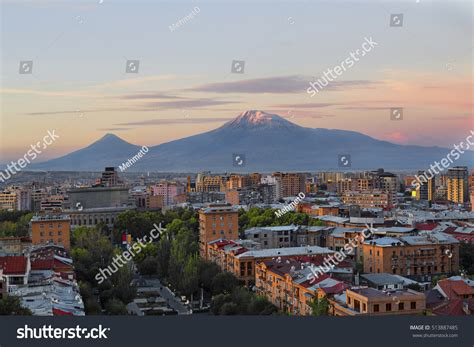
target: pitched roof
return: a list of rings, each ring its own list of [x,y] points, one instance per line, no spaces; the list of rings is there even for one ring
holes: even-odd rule
[[[445,294],[449,300],[453,300],[458,298],[464,295],[474,295],[474,288],[470,286],[462,280],[453,280],[446,279],[438,281],[438,285]]]
[[[23,275],[26,273],[27,269],[27,258],[23,256],[2,256],[4,257],[0,257],[0,266],[3,270],[3,274],[6,275]]]

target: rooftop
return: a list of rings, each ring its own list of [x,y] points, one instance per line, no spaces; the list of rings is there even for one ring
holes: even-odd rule
[[[236,256],[237,259],[250,257],[259,258],[266,258],[288,256],[296,256],[318,254],[324,254],[335,253],[327,248],[316,246],[310,246],[308,247],[296,247],[278,248],[258,250],[253,250],[245,252]]]

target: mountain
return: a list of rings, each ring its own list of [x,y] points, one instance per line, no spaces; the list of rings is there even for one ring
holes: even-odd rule
[[[149,152],[127,170],[132,171],[193,172],[207,170],[224,172],[283,171],[311,171],[327,169],[341,169],[338,165],[340,156],[349,154],[351,158],[351,166],[344,169],[373,169],[381,167],[388,169],[417,169],[428,168],[430,164],[445,157],[450,150],[444,148],[400,145],[378,140],[357,132],[331,129],[301,127],[277,115],[254,110],[245,112],[215,130],[173,141],[149,148]],[[109,134],[98,141],[85,148],[59,158],[38,164],[35,168],[51,170],[101,170],[106,166],[117,166],[125,162],[139,151],[141,147],[130,144],[113,135]],[[474,155],[465,153],[455,164],[458,165],[472,165]],[[241,166],[236,165],[235,154],[243,160]]]
[[[105,134],[101,139],[82,149],[75,151],[64,156],[30,166],[34,169],[41,169],[55,171],[99,171],[103,170],[105,166],[115,166],[133,156],[139,151],[141,147],[129,143],[121,139],[117,136],[113,134]]]

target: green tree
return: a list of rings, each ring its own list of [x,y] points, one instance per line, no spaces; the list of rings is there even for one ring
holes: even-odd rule
[[[25,316],[30,315],[32,314],[30,310],[22,306],[19,298],[15,296],[11,295],[7,295],[0,299],[0,315],[21,315]]]
[[[212,286],[211,284],[212,292],[213,294],[230,293],[239,285],[239,280],[232,273],[224,271],[217,274],[212,281]]]
[[[138,270],[141,275],[155,275],[157,274],[158,266],[158,262],[157,258],[152,256],[149,256],[146,258],[141,262],[137,264],[137,266]]]
[[[110,298],[105,305],[105,309],[108,315],[127,315],[127,311],[126,307],[123,302],[115,298]]]
[[[459,250],[460,254],[459,255],[461,268],[465,270],[468,275],[474,275],[474,244],[463,241],[461,241]]]
[[[329,302],[326,297],[324,297],[318,300],[319,299],[315,297],[310,304],[310,306],[312,310],[312,315],[315,316],[323,316],[328,315],[329,309]]]

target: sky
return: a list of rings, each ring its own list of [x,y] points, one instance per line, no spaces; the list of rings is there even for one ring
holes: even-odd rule
[[[246,110],[255,109],[278,114],[299,125],[307,127],[352,130],[380,139],[400,144],[450,147],[464,139],[473,128],[473,5],[471,1],[258,1],[131,1],[99,0],[90,1],[18,0],[1,0],[1,76],[0,162],[16,160],[52,129],[61,137],[41,155],[41,161],[85,147],[108,133],[112,133],[133,144],[151,146],[215,129]],[[338,65],[361,47],[367,37],[378,44],[314,96],[306,93],[310,82],[322,77],[325,71]],[[33,61],[32,74],[19,74],[20,61]],[[231,73],[232,60],[246,61],[243,73]],[[403,14],[402,27],[390,27],[391,14]],[[138,73],[126,73],[127,60],[139,60]],[[403,120],[393,120],[390,116],[390,108],[403,108]]]

